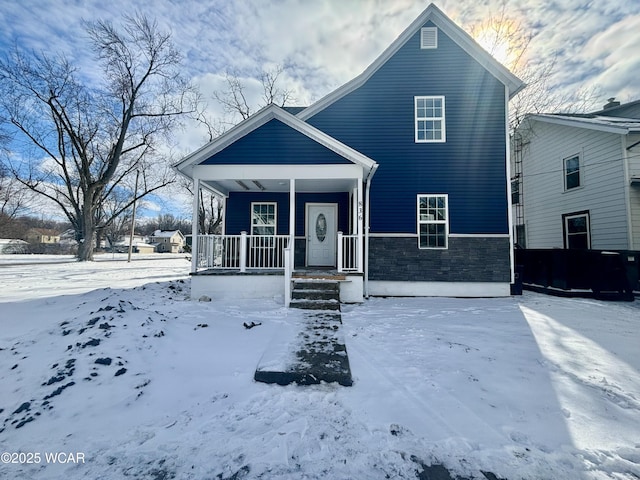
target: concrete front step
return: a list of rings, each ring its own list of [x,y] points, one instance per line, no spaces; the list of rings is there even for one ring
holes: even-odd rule
[[[326,300],[318,299],[292,299],[289,306],[292,308],[306,309],[311,310],[340,310],[340,304],[339,300],[333,299]]]
[[[325,290],[303,289],[305,290],[294,289],[292,292],[292,299],[322,300],[339,300],[339,292],[329,290]]]

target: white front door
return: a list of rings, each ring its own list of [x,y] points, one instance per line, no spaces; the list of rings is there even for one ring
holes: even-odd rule
[[[323,266],[336,267],[337,218],[337,204],[306,204],[306,230],[307,242],[306,246],[307,258],[307,266]]]

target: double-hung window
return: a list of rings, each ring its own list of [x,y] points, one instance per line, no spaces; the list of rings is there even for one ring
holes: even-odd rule
[[[415,120],[415,143],[446,142],[445,110],[445,96],[414,96]]]
[[[276,235],[277,207],[276,203],[259,203],[255,202],[251,204],[251,235]]]
[[[565,191],[575,188],[579,187],[581,185],[580,162],[580,155],[574,155],[569,157],[568,157],[563,160],[564,166],[564,181]]]
[[[572,249],[587,249],[591,248],[590,241],[590,216],[588,211],[586,211],[563,215],[563,223],[565,239],[565,248]]]
[[[444,249],[448,248],[449,219],[448,210],[448,195],[421,195],[417,196],[417,220],[418,226],[419,248],[423,249],[430,248],[440,248]]]

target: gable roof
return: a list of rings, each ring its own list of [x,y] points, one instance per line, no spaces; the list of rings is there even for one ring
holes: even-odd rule
[[[640,133],[640,119],[617,117],[610,117],[591,114],[534,114],[527,117],[529,120],[538,121],[567,126],[590,129],[595,130],[612,133],[623,134]]]
[[[185,237],[184,236],[180,230],[166,231],[156,230],[151,236],[151,237],[158,238],[170,238],[177,234],[178,234],[182,237]]]
[[[364,84],[370,78],[407,42],[421,29],[424,24],[430,21],[466,52],[478,61],[484,68],[509,89],[509,99],[525,87],[524,83],[488,53],[468,34],[451,20],[434,4],[430,4],[414,22],[406,29],[400,35],[377,59],[358,76],[319,100],[298,114],[299,118],[306,120]]]
[[[374,168],[376,163],[368,157],[300,119],[274,104],[270,104],[248,118],[244,120],[216,139],[210,142],[186,157],[173,166],[182,174],[189,176],[189,167],[197,165],[213,156],[243,137],[274,119],[278,120],[293,129],[344,158],[368,171]]]

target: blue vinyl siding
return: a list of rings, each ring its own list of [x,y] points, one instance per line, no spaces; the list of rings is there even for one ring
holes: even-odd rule
[[[305,164],[347,164],[351,162],[301,133],[278,120],[273,119],[249,133],[202,163],[206,165],[221,164],[219,165],[258,164],[263,165],[271,164],[282,165]]]
[[[419,31],[361,87],[343,97],[306,121],[373,159],[380,165],[372,182],[371,201],[371,233],[416,233],[416,194],[449,194],[450,233],[508,233],[504,85],[439,30],[438,49],[421,49]],[[414,143],[414,96],[430,96],[443,95],[446,100],[446,143]]]
[[[285,192],[231,192],[226,202],[226,234],[237,235],[244,231],[251,233],[251,202],[277,202],[277,235],[289,235],[289,194]],[[305,203],[338,203],[338,230],[347,233],[349,229],[349,194],[345,192],[338,192],[334,193],[296,193],[296,236],[305,236]]]

